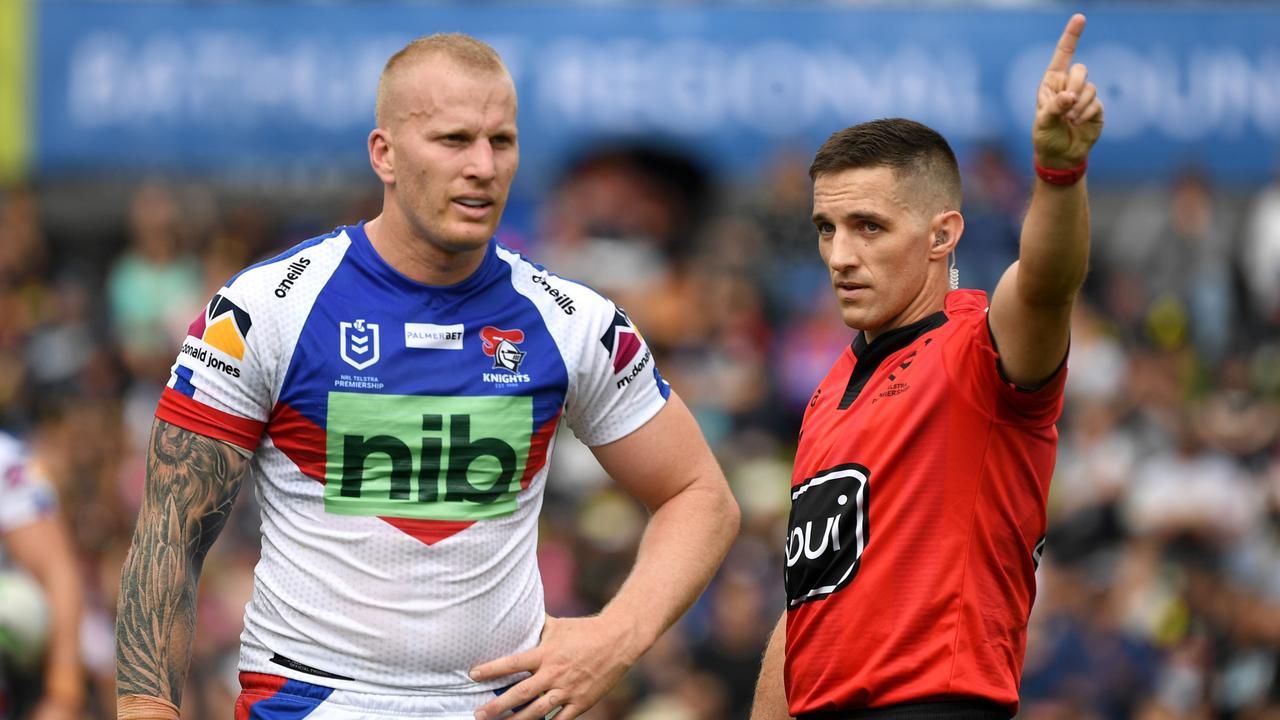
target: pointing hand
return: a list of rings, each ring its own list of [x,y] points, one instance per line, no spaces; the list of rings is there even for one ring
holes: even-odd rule
[[[1100,136],[1103,124],[1103,108],[1095,85],[1087,80],[1087,68],[1082,64],[1070,63],[1085,26],[1085,17],[1077,13],[1068,21],[1039,87],[1033,134],[1033,145],[1036,156],[1041,165],[1051,168],[1068,168],[1080,165]]]

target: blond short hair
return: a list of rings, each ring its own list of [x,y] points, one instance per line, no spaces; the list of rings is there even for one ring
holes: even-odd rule
[[[468,69],[484,72],[509,73],[499,54],[487,43],[465,34],[456,33],[438,33],[417,38],[409,43],[389,58],[383,69],[378,86],[375,104],[375,119],[379,127],[385,127],[390,81],[399,69],[409,66],[415,62],[434,56],[442,56]]]

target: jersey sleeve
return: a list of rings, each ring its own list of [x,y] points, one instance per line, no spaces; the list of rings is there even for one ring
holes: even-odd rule
[[[191,323],[155,413],[158,418],[188,430],[230,443],[251,452],[256,449],[269,415],[272,402],[268,377],[272,347],[265,328],[256,324],[250,297],[229,285],[213,296],[201,315]]]
[[[603,300],[596,314],[593,331],[579,359],[566,401],[566,421],[577,437],[589,447],[607,444],[630,434],[649,421],[665,404],[670,394],[670,385],[661,377],[650,349],[640,333],[624,312],[611,302]]]
[[[999,367],[999,352],[988,324],[986,312],[967,313],[962,319],[963,328],[953,336],[947,348],[947,366],[954,384],[980,406],[990,412],[997,421],[1038,426],[1050,425],[1056,422],[1061,414],[1067,369],[1065,360],[1045,384],[1034,390],[1022,389],[1004,377]]]
[[[0,536],[54,513],[57,506],[56,497],[52,488],[25,455],[9,447],[7,441],[0,450]]]

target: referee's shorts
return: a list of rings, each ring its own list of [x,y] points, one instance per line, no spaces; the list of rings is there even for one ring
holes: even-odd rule
[[[491,691],[437,695],[394,695],[370,694],[337,689],[263,673],[241,672],[239,676],[242,689],[235,706],[235,720],[374,720],[390,718],[398,720],[428,719],[433,720],[474,720],[475,710],[498,696],[502,691]]]
[[[1013,717],[1005,707],[981,700],[963,700],[926,703],[911,703],[878,708],[802,714],[796,720],[1009,720]]]

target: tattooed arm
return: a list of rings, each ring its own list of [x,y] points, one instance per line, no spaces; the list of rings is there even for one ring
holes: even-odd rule
[[[133,696],[157,698],[179,707],[194,640],[197,584],[204,557],[224,525],[250,463],[235,447],[157,419],[152,428],[144,495],[133,540],[123,568],[117,619],[117,697]]]

